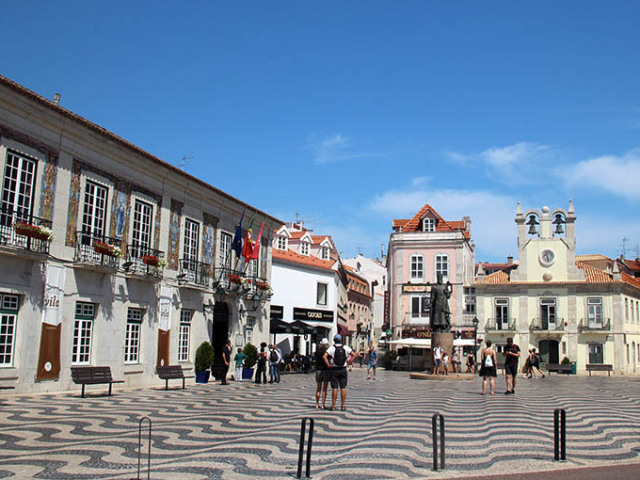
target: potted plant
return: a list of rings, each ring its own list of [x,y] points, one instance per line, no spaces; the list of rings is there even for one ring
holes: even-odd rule
[[[256,363],[257,347],[250,343],[247,343],[244,348],[243,351],[246,357],[244,364],[243,373],[243,379],[252,379],[253,375],[253,368]]]
[[[142,258],[142,262],[147,265],[162,269],[166,266],[166,262],[165,260],[154,255],[143,255]]]
[[[195,361],[196,383],[207,383],[210,375],[210,369],[213,362],[214,354],[214,348],[208,341],[204,341],[196,350]]]
[[[98,240],[94,240],[93,244],[94,250],[96,253],[112,257],[116,257],[116,258],[121,256],[122,252],[121,248],[115,245],[111,245],[107,243]]]
[[[561,364],[566,365],[571,365],[572,367],[572,371],[570,372],[572,374],[576,374],[576,363],[571,361],[567,356],[566,356],[562,359]],[[565,373],[569,374],[570,373],[568,372]]]

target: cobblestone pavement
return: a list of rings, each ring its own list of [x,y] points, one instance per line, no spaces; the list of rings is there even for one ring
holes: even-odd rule
[[[377,381],[367,381],[365,372],[356,368],[349,376],[348,411],[316,411],[314,404],[314,375],[286,374],[279,385],[255,385],[250,383],[189,385],[186,390],[157,388],[125,389],[115,385],[113,397],[103,396],[107,386],[88,387],[88,397],[83,399],[76,393],[0,397],[0,478],[99,479],[128,479],[137,477],[138,420],[145,415],[153,421],[152,436],[151,479],[286,479],[296,475],[301,419],[310,416],[315,422],[312,452],[311,475],[313,479],[438,479],[612,465],[640,463],[640,379],[602,376],[584,377],[558,375],[536,380],[519,379],[516,395],[504,395],[504,378],[499,376],[496,396],[480,396],[480,379],[464,381],[410,380],[407,373],[379,371]],[[432,471],[431,418],[436,411],[444,415],[446,434],[446,471]],[[557,408],[567,409],[567,463],[553,462],[553,412]],[[140,478],[147,478],[146,458],[143,454]],[[147,452],[147,432],[143,432],[143,452]]]

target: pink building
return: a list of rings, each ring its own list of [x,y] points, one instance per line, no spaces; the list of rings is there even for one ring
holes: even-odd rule
[[[388,254],[388,268],[390,280],[388,286],[388,327],[392,332],[393,339],[412,338],[430,339],[431,333],[429,300],[431,285],[436,282],[438,272],[442,273],[444,282],[452,282],[450,302],[452,331],[461,333],[455,344],[461,346],[473,346],[473,319],[475,315],[475,293],[472,287],[474,274],[474,245],[471,239],[469,216],[457,221],[444,220],[430,205],[426,204],[410,219],[394,219]]]

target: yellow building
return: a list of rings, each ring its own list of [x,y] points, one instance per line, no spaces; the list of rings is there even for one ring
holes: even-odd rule
[[[577,218],[571,201],[567,210],[543,207],[541,211],[533,210],[523,212],[519,203],[515,220],[518,231],[518,259],[516,268],[502,270],[486,275],[480,264],[475,284],[480,338],[492,340],[500,353],[509,336],[521,347],[521,366],[529,348],[536,348],[540,353],[544,363],[556,364],[567,358],[576,364],[577,373],[585,372],[588,364],[611,365],[616,374],[635,374],[640,356],[640,280],[621,269],[619,263],[602,255],[576,255],[575,222]]]

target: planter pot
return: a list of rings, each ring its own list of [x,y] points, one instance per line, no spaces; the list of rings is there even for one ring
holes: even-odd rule
[[[49,240],[49,235],[45,233],[35,230],[17,225],[16,224],[15,229],[17,234],[44,241]]]
[[[210,371],[206,370],[208,371],[196,371],[196,383],[200,383],[203,384],[208,383],[208,382],[210,375]]]
[[[154,256],[148,256],[146,255],[142,257],[142,259],[143,263],[147,265],[157,267],[159,263],[159,261],[158,257]]]
[[[251,380],[253,377],[254,369],[252,368],[243,368],[243,372],[242,377],[243,379],[247,379]]]
[[[94,250],[96,253],[112,257],[116,257],[116,254],[114,249],[108,245],[103,245],[95,242],[94,246]]]

